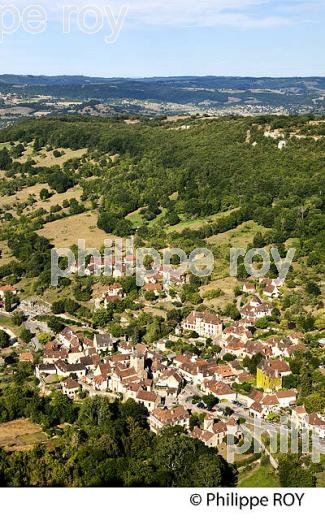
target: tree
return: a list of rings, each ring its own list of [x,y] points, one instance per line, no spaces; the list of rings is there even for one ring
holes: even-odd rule
[[[230,353],[226,353],[223,357],[223,360],[227,362],[230,362],[236,359],[236,355],[235,357],[234,355]]]
[[[101,212],[99,215],[97,225],[99,229],[101,229],[107,233],[113,233],[117,226],[118,226],[119,220],[118,216],[112,213],[106,212]]]
[[[155,464],[159,477],[159,484],[163,486],[189,487],[204,486],[208,485],[217,486],[233,486],[235,482],[236,476],[232,469],[220,456],[216,455],[215,451],[206,447],[202,442],[188,437],[180,427],[165,428],[156,439],[156,444],[153,455]]]
[[[253,242],[253,248],[263,248],[267,244],[264,237],[263,236],[259,231],[254,237]]]
[[[58,300],[52,304],[52,312],[55,314],[63,314],[65,311],[65,301],[63,300]]]
[[[43,345],[44,345],[50,341],[51,341],[52,337],[51,334],[44,332],[42,333],[40,333],[37,338],[39,342]]]
[[[144,296],[144,298],[148,301],[155,301],[157,298],[157,296],[156,296],[154,291],[145,291]]]
[[[115,233],[119,236],[122,237],[126,237],[132,235],[133,231],[133,227],[131,222],[130,221],[126,219],[121,219],[114,229]]]
[[[65,312],[73,315],[79,308],[80,310],[80,305],[75,301],[69,298],[64,301],[64,308]]]
[[[49,175],[48,179],[48,183],[50,187],[59,193],[64,193],[69,189],[73,187],[74,183],[72,179],[70,178],[60,170],[57,172],[53,173]]]
[[[43,201],[48,199],[51,197],[51,193],[47,190],[49,189],[43,188],[40,192],[40,199]]]
[[[180,221],[180,219],[178,215],[175,211],[172,211],[167,214],[167,221],[170,226],[173,226],[179,223]]]
[[[24,328],[23,329],[20,334],[20,338],[24,343],[29,344],[33,337],[33,335],[28,329]]]
[[[235,304],[228,304],[225,308],[223,313],[225,316],[229,316],[232,319],[236,321],[240,319],[241,317],[241,315],[237,308]]]
[[[213,394],[209,394],[202,397],[202,401],[204,402],[207,407],[208,411],[211,411],[215,405],[219,403],[219,399],[215,396]]]
[[[322,414],[325,408],[325,397],[323,389],[322,391],[318,392],[314,392],[303,398],[303,402],[305,406],[308,413],[317,412],[318,412]]]
[[[12,160],[8,151],[7,148],[2,148],[4,149],[0,150],[0,170],[9,170],[12,164]]]
[[[94,327],[98,327],[102,328],[109,324],[111,321],[113,317],[113,310],[109,308],[105,309],[106,308],[101,308],[97,310],[96,310],[93,316],[92,320]]]
[[[13,324],[17,326],[21,326],[25,319],[24,314],[24,313],[20,311],[15,311],[12,316],[12,320]]]
[[[196,427],[201,427],[201,420],[200,416],[196,414],[192,414],[190,417],[189,424],[190,431],[194,431],[192,430]]]
[[[312,391],[312,376],[311,371],[307,363],[304,363],[301,368],[300,373],[300,384],[301,388],[300,393],[301,396],[308,396]]]
[[[258,319],[255,324],[256,328],[263,329],[264,329],[268,328],[269,324],[269,320],[270,321],[268,316],[266,316]]]
[[[5,295],[5,311],[10,313],[15,304],[16,305],[19,300],[18,299],[11,291],[7,291]]]
[[[57,334],[63,330],[64,326],[65,326],[63,322],[59,319],[53,316],[51,316],[47,321],[47,323],[50,329],[53,330],[54,333]]]
[[[306,463],[301,456],[294,454],[281,454],[279,457],[279,466],[278,470],[279,478],[281,486],[286,487],[315,487],[316,483],[316,478],[311,469],[310,464],[306,466]]]
[[[321,293],[321,291],[319,287],[315,281],[309,280],[311,281],[308,281],[305,287],[306,293],[314,296],[319,296]]]
[[[256,354],[251,357],[253,358],[245,357],[243,361],[243,366],[245,366],[253,376],[256,376],[257,368],[260,363],[264,357],[260,352]]]
[[[0,329],[0,349],[9,347],[10,343],[10,337],[4,330]]]
[[[18,143],[17,145],[12,148],[11,153],[11,154],[13,158],[17,158],[22,157],[23,153],[25,150],[25,148],[23,144],[22,143]]]
[[[291,375],[285,376],[282,379],[282,387],[285,389],[297,388],[297,387],[299,383],[299,378],[298,376],[294,374],[289,374]]]

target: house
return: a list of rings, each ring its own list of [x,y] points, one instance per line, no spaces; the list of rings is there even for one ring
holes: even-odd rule
[[[267,344],[260,341],[250,341],[246,343],[245,348],[245,353],[247,357],[251,358],[255,355],[259,353],[263,355],[264,357],[268,357],[272,356],[272,348]]]
[[[306,410],[304,406],[303,405],[301,406],[297,406],[292,409],[292,413],[291,418],[292,422],[297,426],[295,427],[302,427],[303,423],[304,425],[304,420],[307,416],[308,415]]]
[[[74,399],[78,394],[80,387],[79,383],[75,380],[71,378],[69,378],[62,382],[62,388],[63,394],[67,395],[70,399]]]
[[[140,380],[137,374],[135,369],[132,367],[124,367],[118,366],[113,371],[110,376],[108,382],[108,387],[110,391],[123,394],[125,391],[126,385],[132,382],[139,382]]]
[[[259,403],[261,405],[262,409],[264,415],[267,414],[272,411],[276,411],[279,407],[279,401],[276,395],[277,394],[265,394]]]
[[[238,425],[238,423],[236,419],[232,417],[226,423],[227,435],[231,435],[239,437],[240,435],[241,437],[240,431]]]
[[[275,393],[276,396],[279,402],[280,407],[287,407],[292,406],[295,404],[297,396],[297,391],[292,389],[288,389],[290,390],[281,390]]]
[[[57,350],[45,350],[43,356],[43,363],[46,364],[51,364],[56,362],[60,360],[64,361],[67,360],[68,354],[68,350],[66,349],[59,349]]]
[[[217,382],[218,381],[226,381],[230,382],[234,380],[235,378],[235,373],[233,369],[230,364],[226,363],[225,364],[217,365],[214,370],[214,376]]]
[[[196,357],[182,363],[178,368],[179,372],[184,378],[188,382],[199,385],[203,382],[204,378],[208,378],[212,379],[217,368],[216,362],[213,358],[206,360]]]
[[[263,302],[259,297],[255,295],[247,304],[242,307],[240,311],[243,319],[255,321],[258,319],[271,315],[274,306],[270,303]]]
[[[122,296],[123,294],[123,288],[121,284],[116,282],[116,283],[113,284],[109,286],[107,292],[108,296]]]
[[[242,287],[243,292],[250,294],[254,294],[256,289],[255,286],[255,284],[247,282],[246,281],[243,285],[243,289]]]
[[[101,352],[111,350],[113,349],[114,344],[112,336],[109,334],[95,334],[94,339],[94,346],[97,352]]]
[[[81,344],[75,346],[73,346],[68,353],[67,359],[68,363],[72,364],[76,363],[80,363],[80,361],[84,355],[84,353]]]
[[[167,395],[171,393],[177,396],[182,388],[183,379],[179,373],[173,369],[167,369],[159,377],[155,384],[157,392],[161,395]]]
[[[80,346],[80,342],[78,337],[70,327],[65,327],[58,335],[57,339],[63,346],[69,349],[74,346]]]
[[[222,339],[221,343],[222,345],[226,344],[227,340],[230,338],[236,338],[246,343],[247,341],[252,339],[253,336],[251,332],[247,327],[247,324],[243,322],[243,319],[236,323],[236,324],[229,327],[225,328],[222,334]]]
[[[196,425],[191,433],[191,437],[195,438],[193,439],[198,439],[202,442],[207,446],[210,447],[214,447],[218,444],[216,441],[215,435],[212,431],[203,430],[197,426]]]
[[[96,309],[98,309],[103,305],[106,309],[110,303],[113,303],[121,300],[123,296],[123,288],[121,284],[116,282],[116,283],[110,285],[106,287],[101,287],[102,293],[99,297],[94,300]]]
[[[98,376],[94,376],[93,379],[92,384],[95,389],[95,390],[104,392],[108,390],[108,382],[107,378],[101,375],[96,375]]]
[[[264,393],[259,390],[255,389],[252,389],[248,396],[241,396],[242,400],[244,399],[246,402],[248,406],[249,406],[255,402],[259,402],[262,400]]]
[[[38,379],[41,379],[42,375],[56,375],[57,373],[57,369],[55,364],[40,364],[36,366],[35,370],[35,374]]]
[[[165,409],[157,408],[151,413],[149,417],[149,421],[150,429],[156,433],[158,433],[163,428],[167,426],[181,426],[188,430],[189,424],[190,415],[186,409],[182,405],[172,409]]]
[[[282,377],[292,374],[288,363],[283,360],[279,359],[266,359],[268,360],[263,360],[257,368],[256,386],[259,388],[262,388],[267,391],[278,390],[282,388]]]
[[[147,283],[142,288],[144,292],[153,292],[156,297],[158,297],[163,290],[163,286],[159,283]]]
[[[249,413],[252,417],[257,418],[262,418],[263,412],[263,408],[261,404],[259,402],[255,401],[250,405],[249,409]]]
[[[212,394],[217,397],[221,400],[235,400],[237,396],[236,392],[227,384],[222,382],[210,381],[204,380],[202,387],[203,391],[207,394]]]
[[[10,294],[16,295],[18,291],[17,290],[16,288],[10,285],[6,285],[4,286],[0,286],[0,298],[4,300],[7,294],[12,293]]]
[[[254,377],[249,372],[245,372],[240,373],[237,375],[236,376],[235,382],[239,384],[246,383],[252,383],[254,379]]]
[[[22,362],[28,362],[33,363],[33,356],[32,352],[28,351],[24,352],[22,352],[19,357],[19,361]]]
[[[155,343],[155,347],[159,350],[161,351],[165,351],[168,349],[166,348],[167,342],[169,340],[164,339],[160,339]]]
[[[60,376],[65,377],[71,376],[73,374],[80,378],[86,375],[86,367],[82,364],[81,363],[69,364],[63,361],[58,361],[55,365],[57,370],[57,374]]]
[[[200,440],[209,447],[216,447],[224,442],[228,434],[236,436],[239,434],[237,422],[233,419],[231,419],[226,423],[222,421],[215,421],[215,417],[211,414],[207,414],[204,419],[203,430],[196,426],[193,430],[191,436]]]
[[[316,413],[315,412],[308,415],[308,414],[304,417],[303,422],[304,426],[309,430],[312,431],[313,434],[322,439],[325,439],[325,420]]]
[[[231,354],[235,356],[240,358],[244,357],[245,353],[245,342],[244,342],[240,339],[236,337],[231,335],[223,342],[224,347],[223,348],[223,354]]]
[[[277,286],[270,283],[271,284],[267,284],[263,290],[263,295],[269,298],[278,298],[280,294],[280,292]]]
[[[158,395],[154,392],[140,389],[137,393],[135,399],[136,402],[143,405],[151,412],[157,407],[160,402]]]
[[[202,312],[192,311],[188,317],[182,322],[182,329],[195,332],[201,337],[214,339],[222,336],[222,323],[220,319],[215,315],[206,311]]]

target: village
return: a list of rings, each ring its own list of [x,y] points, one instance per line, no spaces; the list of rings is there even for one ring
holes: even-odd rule
[[[84,323],[83,330],[71,324],[65,327],[44,344],[31,343],[32,347],[20,353],[20,362],[33,363],[36,350],[39,360],[35,367],[35,373],[42,395],[48,395],[58,389],[71,399],[76,400],[99,395],[125,400],[132,399],[147,409],[150,429],[157,434],[166,426],[181,426],[192,436],[199,439],[209,447],[217,447],[226,442],[229,435],[238,440],[243,436],[243,427],[252,428],[258,418],[266,431],[280,431],[280,419],[285,417],[301,430],[306,429],[320,439],[325,439],[325,419],[317,413],[308,413],[303,405],[297,405],[298,393],[297,388],[286,388],[285,379],[292,374],[289,361],[300,350],[305,350],[304,334],[294,330],[285,336],[256,339],[254,335],[256,322],[271,315],[276,301],[281,295],[282,280],[264,279],[259,293],[254,279],[244,282],[241,294],[246,296],[247,303],[240,307],[240,319],[232,320],[208,310],[193,310],[179,323],[171,334],[150,344],[133,342],[126,336],[115,337],[104,330],[98,330],[92,335]],[[172,276],[162,268],[156,275],[148,275],[141,293],[158,300],[162,297],[181,306],[177,290],[186,284],[186,275]],[[123,301],[125,295],[120,281],[126,269],[120,268],[114,272],[115,282],[101,288],[101,294],[92,300],[94,309],[106,309],[109,304]],[[172,347],[179,341],[210,346],[214,354],[202,356],[192,351],[175,352]],[[29,326],[40,324],[36,318],[42,311],[42,304],[23,302],[18,307],[29,315]],[[5,286],[0,288],[1,307],[5,307],[6,294],[17,295],[15,287]],[[94,263],[89,262],[87,276],[93,275]],[[43,305],[43,313],[50,313],[50,306]],[[43,323],[43,332],[50,331]]]

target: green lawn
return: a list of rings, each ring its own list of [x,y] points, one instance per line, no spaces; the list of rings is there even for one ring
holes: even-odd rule
[[[139,209],[135,211],[126,216],[126,219],[130,221],[134,227],[140,227],[144,222],[144,221],[141,214],[140,213],[140,209]]]
[[[0,326],[10,329],[16,336],[19,336],[20,332],[21,332],[20,327],[13,324],[11,318],[3,315],[0,315]]]
[[[239,477],[238,487],[262,487],[279,487],[279,481],[277,476],[271,465],[264,465],[262,466],[258,464],[253,470],[247,472],[243,472]]]
[[[179,215],[182,220],[181,222],[173,226],[166,227],[166,233],[172,232],[176,232],[180,233],[186,228],[195,230],[199,229],[205,225],[216,221],[230,214],[238,208],[233,209],[223,212],[221,212],[205,217],[193,219],[185,219],[185,216]]]

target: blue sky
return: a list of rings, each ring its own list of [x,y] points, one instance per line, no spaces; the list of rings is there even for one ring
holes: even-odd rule
[[[109,77],[118,76],[131,77],[185,75],[291,76],[325,75],[325,0],[72,0],[68,1],[44,0],[37,1],[15,0],[11,10],[0,12],[0,73],[35,74],[78,74]],[[31,12],[25,10],[31,5],[42,5],[46,19],[32,26],[45,31],[32,34],[26,30],[26,21]],[[63,30],[63,5],[74,5],[74,12],[65,21],[65,34]],[[105,37],[115,34],[115,42],[105,44]],[[92,25],[94,34],[89,34]],[[85,24],[82,29],[82,16]]]

